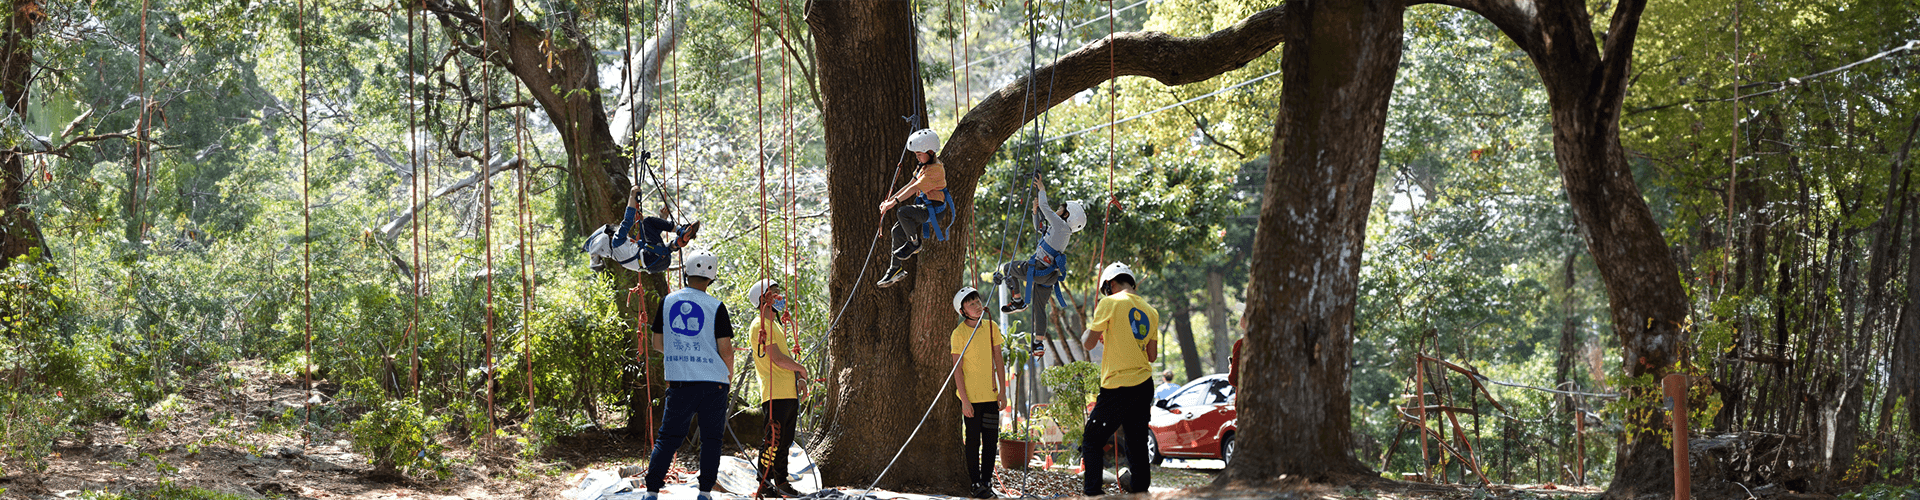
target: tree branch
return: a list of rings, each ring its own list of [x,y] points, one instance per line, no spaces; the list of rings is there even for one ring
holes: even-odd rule
[[[526,160],[519,158],[497,157],[489,164],[483,172],[476,172],[468,177],[433,192],[418,204],[411,206],[405,211],[380,228],[382,238],[389,241],[394,240],[402,227],[406,226],[421,209],[438,199],[471,186],[479,182],[483,176],[490,177],[526,165]]]
[[[1024,124],[1074,95],[1119,76],[1145,76],[1171,86],[1203,81],[1241,67],[1268,52],[1283,39],[1284,5],[1261,11],[1231,27],[1201,37],[1183,38],[1156,32],[1124,32],[1090,43],[1052,63],[991,93],[965,115],[940,155],[949,161],[949,168],[967,175],[979,175],[990,155]],[[1030,82],[1050,82],[1051,89],[1038,96],[1029,94]]]

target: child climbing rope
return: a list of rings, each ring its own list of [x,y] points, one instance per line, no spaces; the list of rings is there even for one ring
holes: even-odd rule
[[[1085,473],[1083,493],[1088,496],[1102,496],[1103,447],[1118,429],[1123,431],[1122,442],[1132,479],[1120,487],[1128,493],[1146,492],[1150,482],[1150,469],[1147,442],[1149,411],[1154,401],[1151,378],[1151,364],[1157,356],[1159,318],[1155,309],[1136,293],[1137,284],[1128,266],[1117,262],[1110,265],[1102,272],[1099,287],[1102,294],[1083,338],[1083,346],[1090,351],[1103,342],[1108,345],[1101,361],[1101,387],[1084,429],[1082,451]]]
[[[1037,240],[1035,251],[1030,258],[1003,263],[993,279],[996,284],[1011,280],[1019,280],[1024,283],[1024,288],[1010,287],[1014,294],[1010,302],[1001,308],[1002,312],[1011,313],[1023,311],[1028,305],[1027,298],[1032,296],[1032,290],[1036,283],[1044,287],[1055,287],[1064,277],[1065,255],[1072,233],[1083,230],[1087,223],[1087,216],[1080,201],[1069,201],[1056,210],[1048,210],[1049,202],[1044,183],[1037,178],[1032,181],[1037,193],[1034,208],[1034,218],[1041,235]]]
[[[724,303],[706,292],[717,276],[718,258],[702,250],[690,256],[685,261],[685,287],[666,296],[662,302],[661,314],[654,316],[651,327],[654,333],[652,348],[661,352],[665,377],[669,382],[660,426],[650,459],[645,481],[648,492],[642,500],[657,500],[674,455],[686,438],[691,420],[697,415],[702,439],[700,449],[699,500],[711,500],[719,469],[723,434],[725,429],[730,375],[734,359],[731,321]]]
[[[957,366],[954,372],[956,396],[960,399],[963,419],[964,455],[975,498],[993,498],[994,463],[997,450],[1000,406],[1006,399],[999,389],[1005,385],[1003,346],[1005,340],[996,323],[982,318],[985,311],[981,296],[974,287],[962,287],[953,298],[953,307],[963,320],[952,332],[950,339],[950,351]]]
[[[912,181],[880,203],[879,208],[882,217],[896,205],[900,206],[896,223],[891,227],[892,262],[876,286],[883,288],[891,286],[905,277],[904,263],[921,249],[920,228],[933,218],[933,214],[948,204],[944,166],[934,153],[939,147],[939,136],[931,129],[922,129],[911,134],[906,147],[915,154],[917,168]]]
[[[769,421],[766,439],[758,460],[760,472],[758,492],[754,496],[765,498],[783,498],[803,496],[788,480],[788,450],[793,445],[799,397],[804,393],[808,370],[788,355],[789,347],[781,325],[790,318],[781,284],[771,279],[763,279],[750,288],[748,295],[754,302],[758,313],[750,325],[752,353],[757,374],[761,384],[762,408]]]
[[[639,203],[642,186],[636,184],[630,192],[628,203],[622,222],[617,225],[607,224],[588,238],[583,249],[593,257],[590,267],[596,272],[604,269],[608,259],[637,272],[658,273],[667,270],[673,253],[683,247],[696,237],[700,222],[680,226],[671,220],[648,216],[638,221],[640,227],[636,238],[630,235],[640,213]],[[666,244],[660,235],[671,230],[676,236],[671,244]]]

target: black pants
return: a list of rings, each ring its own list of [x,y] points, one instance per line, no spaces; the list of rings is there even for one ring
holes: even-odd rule
[[[762,407],[768,419],[768,425],[765,443],[758,461],[760,472],[760,484],[764,486],[788,484],[789,450],[794,441],[794,429],[797,417],[798,403],[797,399],[774,399],[763,402]]]
[[[923,224],[927,223],[932,217],[931,209],[945,205],[942,201],[930,201],[926,204],[916,203],[903,204],[896,207],[897,219],[890,232],[895,261],[893,267],[898,268],[907,256],[911,255],[918,246],[917,240]]]
[[[977,485],[991,485],[994,475],[994,462],[996,458],[999,426],[999,404],[995,402],[970,403],[974,413],[974,417],[963,417],[964,437],[964,454],[971,483]]]
[[[1084,493],[1090,496],[1103,494],[1101,470],[1105,465],[1102,449],[1118,429],[1122,429],[1122,447],[1131,471],[1132,484],[1121,485],[1123,490],[1130,493],[1145,492],[1150,484],[1150,470],[1147,440],[1149,413],[1153,399],[1152,380],[1137,385],[1113,389],[1102,388],[1085,426],[1081,451],[1085,468]]]

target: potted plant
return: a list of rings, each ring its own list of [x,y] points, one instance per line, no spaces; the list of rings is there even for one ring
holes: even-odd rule
[[[1034,435],[1023,421],[1017,418],[1012,429],[1002,429],[999,434],[999,454],[1002,465],[1007,469],[1020,470],[1025,470],[1032,456],[1036,444]]]

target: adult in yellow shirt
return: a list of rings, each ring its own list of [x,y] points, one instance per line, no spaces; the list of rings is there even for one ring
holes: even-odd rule
[[[761,387],[762,409],[768,420],[766,439],[758,461],[760,470],[758,498],[783,498],[802,496],[788,481],[788,450],[792,446],[798,410],[798,397],[804,390],[807,377],[807,369],[790,357],[786,334],[781,327],[782,322],[791,318],[781,286],[773,279],[763,279],[750,288],[748,295],[754,302],[758,313],[750,325],[753,359]]]
[[[1156,310],[1134,292],[1138,287],[1129,267],[1116,261],[1102,272],[1099,288],[1104,295],[1098,303],[1083,338],[1084,347],[1090,351],[1103,342],[1107,345],[1101,364],[1101,388],[1084,429],[1082,446],[1085,474],[1083,493],[1089,496],[1102,495],[1103,447],[1118,429],[1124,429],[1122,438],[1131,475],[1131,484],[1121,485],[1123,490],[1130,493],[1146,492],[1150,482],[1150,470],[1147,443],[1149,412],[1154,399],[1151,364],[1157,357],[1159,318]]]
[[[1004,338],[996,322],[983,319],[984,307],[981,296],[974,287],[962,287],[953,298],[953,307],[963,320],[951,333],[950,352],[956,365],[953,375],[963,417],[965,458],[975,498],[992,498],[993,465],[996,457],[999,423],[999,406],[1006,401],[1000,388],[1005,386],[1002,349]]]

